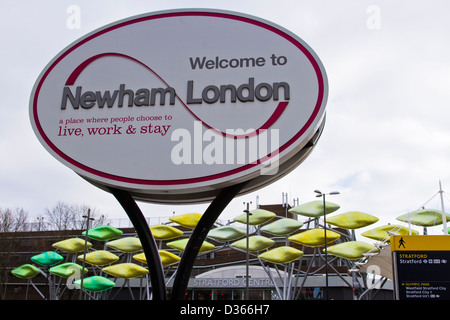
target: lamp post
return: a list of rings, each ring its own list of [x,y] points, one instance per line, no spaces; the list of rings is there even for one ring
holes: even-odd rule
[[[85,240],[83,256],[83,260],[81,272],[80,296],[79,297],[80,301],[82,298],[83,287],[84,273],[85,265],[85,261],[87,250],[88,234],[89,228],[89,224],[91,220],[94,220],[94,218],[91,218],[90,215],[90,209],[89,207],[87,214],[88,215],[83,215],[82,218],[86,219],[86,229]]]
[[[246,205],[246,210],[243,211],[246,213],[246,300],[250,299],[249,298],[249,216],[253,214],[249,212],[249,204],[251,203],[247,202]]]
[[[439,186],[440,192],[439,190],[441,202],[442,217],[443,223],[443,231],[444,235],[448,235],[447,222],[445,210],[444,208],[443,193],[441,182],[439,179]]]
[[[37,217],[38,223],[38,231],[41,231],[41,223],[43,224],[44,217]]]
[[[322,197],[323,199],[323,207],[324,227],[324,234],[325,260],[326,286],[325,297],[327,301],[328,299],[328,287],[329,289],[328,280],[328,266],[327,245],[327,237],[326,216],[326,195],[336,195],[340,194],[339,192],[335,191],[328,193],[322,193],[322,192],[318,190],[314,190],[315,193],[317,193],[316,197]]]

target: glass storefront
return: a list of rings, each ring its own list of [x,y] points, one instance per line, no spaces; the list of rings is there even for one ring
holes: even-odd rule
[[[187,289],[186,296],[186,300],[246,300],[246,288],[241,288],[225,289],[221,288],[207,289],[209,288]],[[276,290],[267,288],[251,288],[249,291],[249,300],[280,300]],[[301,293],[295,292],[295,296],[300,300],[320,300],[325,299],[324,294],[324,288],[320,287],[306,287],[308,288],[302,288]],[[334,300],[351,299],[352,295],[351,288],[330,288],[329,293],[329,298]]]
[[[187,300],[244,300],[246,296],[246,289],[194,289],[186,291],[186,296]],[[270,289],[250,289],[249,292],[249,300],[277,300],[278,297],[275,291]]]

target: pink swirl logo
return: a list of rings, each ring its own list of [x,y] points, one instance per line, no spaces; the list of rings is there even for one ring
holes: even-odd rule
[[[265,123],[258,128],[248,133],[242,134],[231,134],[220,130],[213,127],[198,117],[177,94],[176,97],[183,106],[192,116],[196,121],[201,121],[204,126],[221,134],[226,137],[238,139],[246,138],[257,135],[265,130],[269,129],[281,116],[286,108],[289,102],[285,101],[279,102],[273,113]],[[73,71],[68,78],[65,85],[69,86],[74,85],[79,76],[90,64],[99,59],[110,56],[123,58],[134,62],[142,66],[156,77],[169,88],[171,86],[156,72],[152,68],[138,60],[130,56],[119,53],[110,52],[108,53],[102,53],[91,57],[83,62],[77,67]]]

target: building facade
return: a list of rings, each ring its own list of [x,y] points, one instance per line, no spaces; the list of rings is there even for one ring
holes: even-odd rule
[[[349,300],[362,298],[367,299],[393,299],[392,282],[386,278],[382,285],[371,286],[369,276],[351,271],[355,262],[329,255],[324,259],[323,246],[311,247],[289,242],[287,236],[279,236],[265,233],[263,226],[268,224],[251,225],[249,234],[271,240],[271,249],[288,246],[302,252],[302,257],[286,263],[272,263],[261,259],[259,253],[269,250],[265,248],[257,252],[249,252],[248,259],[246,250],[233,245],[234,241],[219,241],[210,237],[206,239],[211,248],[199,254],[192,270],[185,296],[185,300],[311,300],[330,299]],[[55,249],[54,244],[65,239],[85,239],[82,229],[69,231],[43,231],[6,233],[0,234],[2,238],[1,260],[1,299],[12,300],[31,299],[35,300],[52,298],[73,300],[82,299],[151,299],[151,283],[147,273],[134,278],[115,277],[105,273],[101,267],[85,263],[89,275],[103,276],[113,281],[115,285],[103,292],[80,295],[79,287],[72,285],[73,277],[63,278],[51,274],[49,267],[38,266],[41,271],[31,279],[19,278],[12,274],[12,270],[26,264],[32,264],[31,258],[43,252],[55,251],[65,258],[63,262],[82,262],[79,258],[85,252],[70,253]],[[131,252],[127,252],[107,246],[110,242],[89,238],[90,247],[88,252],[106,251],[120,258],[110,264],[130,263],[138,265],[145,269],[146,263],[136,260],[136,256],[142,249]],[[281,205],[260,206],[261,209],[276,213],[275,219],[297,219],[296,215],[290,213]],[[177,263],[171,263],[164,267],[169,298],[177,268]],[[172,247],[172,240],[158,240],[159,249],[178,257],[182,257],[182,250]],[[169,222],[166,226],[175,226],[181,233],[177,239],[187,239],[192,232],[191,228]],[[134,228],[122,228],[119,239],[137,237]],[[331,227],[329,229],[341,234],[340,241],[352,236],[348,231]],[[302,233],[310,228],[304,224],[297,232]],[[224,225],[235,225],[235,221],[230,221]],[[245,230],[245,225],[241,224],[238,228]]]

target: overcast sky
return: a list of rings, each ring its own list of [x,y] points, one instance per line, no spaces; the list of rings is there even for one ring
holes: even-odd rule
[[[106,24],[135,15],[160,10],[183,8],[213,8],[242,12],[269,20],[291,31],[307,42],[319,56],[328,74],[329,92],[325,130],[312,154],[294,171],[284,178],[252,194],[235,198],[220,218],[231,218],[242,213],[244,202],[251,201],[254,208],[258,195],[260,204],[281,203],[283,191],[303,203],[316,199],[313,191],[317,189],[326,192],[338,190],[341,194],[328,199],[342,206],[338,212],[361,211],[381,218],[374,227],[389,223],[401,224],[394,218],[419,208],[439,191],[439,179],[445,191],[450,189],[450,21],[448,17],[449,1],[385,1],[371,0],[337,1],[333,0],[311,1],[294,0],[222,1],[147,1],[46,1],[0,0],[0,35],[1,39],[0,62],[0,145],[2,152],[0,171],[0,208],[22,207],[33,217],[41,215],[45,208],[51,208],[59,201],[93,206],[111,218],[125,218],[126,214],[111,195],[91,185],[53,158],[40,144],[32,130],[28,114],[30,93],[39,73],[55,55],[78,38]],[[203,212],[207,205],[184,206],[140,204],[145,216],[168,216],[190,212]],[[439,197],[435,197],[427,206],[440,210]],[[445,205],[450,208],[450,198],[445,194]],[[80,14],[77,21],[71,20],[78,9]]]

